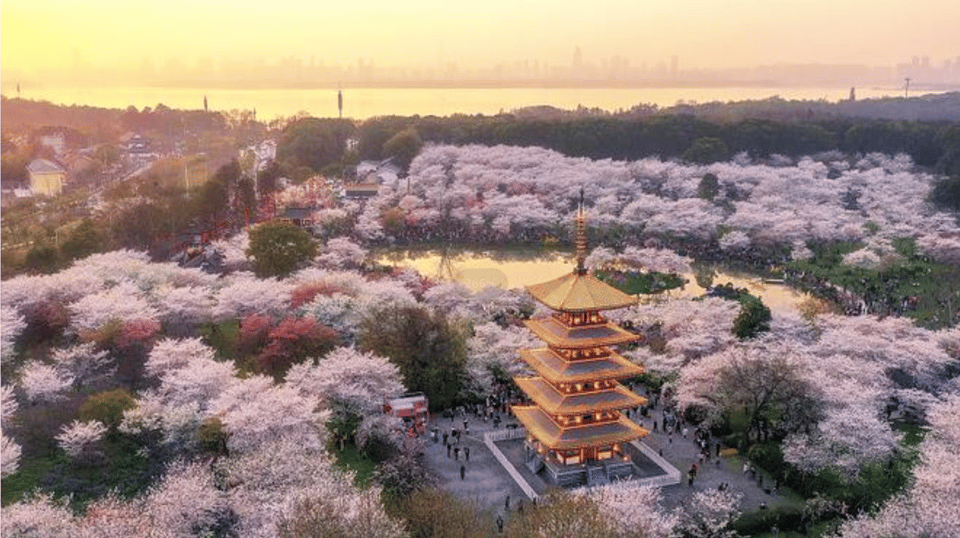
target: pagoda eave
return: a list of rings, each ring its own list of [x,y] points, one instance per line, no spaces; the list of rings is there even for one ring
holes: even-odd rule
[[[608,356],[596,359],[582,359],[575,361],[566,361],[549,348],[540,348],[536,349],[522,349],[519,353],[522,359],[540,375],[552,383],[575,383],[599,380],[616,380],[632,378],[643,374],[646,370],[641,366],[633,363],[616,353],[611,352]]]
[[[574,393],[565,393],[559,392],[541,377],[531,377],[527,378],[517,377],[515,381],[520,389],[525,393],[539,406],[550,415],[570,416],[615,411],[644,405],[647,400],[620,385],[604,390]]]
[[[528,320],[524,323],[535,335],[552,347],[567,349],[584,349],[625,344],[637,341],[640,337],[612,323],[608,323],[600,325],[569,328],[552,317],[538,319]]]
[[[624,417],[614,422],[583,425],[571,428],[561,428],[541,409],[535,406],[512,406],[515,415],[531,435],[547,448],[551,450],[566,450],[590,447],[600,447],[609,446],[613,444],[629,442],[646,436],[650,432]]]

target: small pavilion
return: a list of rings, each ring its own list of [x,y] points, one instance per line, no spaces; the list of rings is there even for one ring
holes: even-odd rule
[[[538,375],[513,378],[530,402],[512,406],[512,411],[527,430],[525,464],[534,474],[545,470],[548,481],[561,486],[593,485],[633,475],[634,470],[627,444],[650,433],[621,412],[645,404],[646,400],[617,381],[643,374],[643,368],[622,357],[612,348],[640,340],[638,336],[607,320],[600,312],[634,305],[636,299],[599,280],[585,268],[586,242],[582,196],[577,219],[577,266],[573,272],[550,281],[526,287],[534,298],[555,312],[549,317],[527,321],[526,326],[546,343],[546,347],[520,350],[520,356]]]

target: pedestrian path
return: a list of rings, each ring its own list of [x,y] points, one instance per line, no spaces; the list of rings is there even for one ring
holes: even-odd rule
[[[483,434],[494,429],[491,421],[485,422],[469,414],[467,415],[469,434],[462,434],[459,441],[449,436],[451,428],[463,429],[463,417],[456,417],[452,420],[443,417],[437,418],[431,425],[439,428],[438,442],[433,442],[428,433],[425,443],[424,455],[426,467],[438,478],[441,487],[468,501],[476,502],[480,509],[501,510],[508,495],[513,505],[527,496],[508,473],[490,450],[484,445]],[[449,457],[443,443],[442,433],[447,433],[451,446]],[[462,465],[464,469],[464,476],[461,480],[460,469]],[[469,462],[466,457],[465,448],[469,448]],[[459,454],[455,453],[454,448],[461,448]]]

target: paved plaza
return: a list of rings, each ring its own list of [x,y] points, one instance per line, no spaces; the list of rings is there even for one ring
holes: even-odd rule
[[[484,444],[484,434],[495,431],[492,423],[468,413],[466,417],[441,418],[439,413],[431,425],[439,429],[438,442],[433,443],[428,435],[425,445],[425,460],[427,468],[437,476],[441,486],[462,498],[476,503],[479,508],[502,513],[509,495],[511,509],[517,508],[519,502],[530,503],[528,496],[518,483]],[[661,487],[664,507],[669,510],[682,505],[697,491],[711,488],[715,489],[725,482],[730,490],[742,494],[741,511],[753,511],[763,504],[770,508],[793,503],[789,499],[773,490],[773,479],[759,472],[756,478],[749,472],[744,472],[745,459],[737,455],[714,457],[700,463],[700,449],[694,440],[692,430],[685,437],[681,434],[666,434],[659,428],[653,431],[653,420],[663,421],[662,406],[653,409],[647,417],[640,417],[639,424],[652,432],[641,440],[680,471],[682,480],[680,484]],[[517,439],[510,441],[500,441],[495,444],[514,465],[515,472],[539,495],[550,487],[541,477],[532,473],[520,463],[523,458],[522,440]],[[452,427],[463,431],[464,418],[468,421],[469,434],[461,435],[459,442],[449,436]],[[698,463],[700,469],[692,487],[687,482],[687,471],[693,463]],[[654,475],[659,472],[647,462],[640,465],[645,475]],[[442,433],[447,433],[452,445],[449,456],[442,440]],[[499,425],[501,431],[518,422],[509,418]],[[465,449],[470,449],[468,461]],[[465,473],[461,480],[461,465]],[[459,456],[455,452],[455,448],[460,448]]]

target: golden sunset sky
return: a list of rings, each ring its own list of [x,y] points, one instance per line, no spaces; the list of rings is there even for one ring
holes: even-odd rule
[[[886,66],[909,61],[912,56],[929,56],[935,65],[960,57],[960,0],[807,0],[801,1],[751,0],[279,0],[250,2],[245,0],[168,0],[4,0],[0,5],[0,66],[6,75],[20,76],[42,71],[75,72],[89,66],[136,70],[147,61],[156,67],[218,65],[225,59],[273,63],[289,55],[326,64],[356,64],[359,57],[378,66],[434,67],[455,61],[461,69],[477,69],[524,59],[569,67],[575,46],[581,46],[584,61],[597,63],[618,54],[634,65],[668,62],[676,54],[682,68],[720,68],[785,63],[860,64]]]

